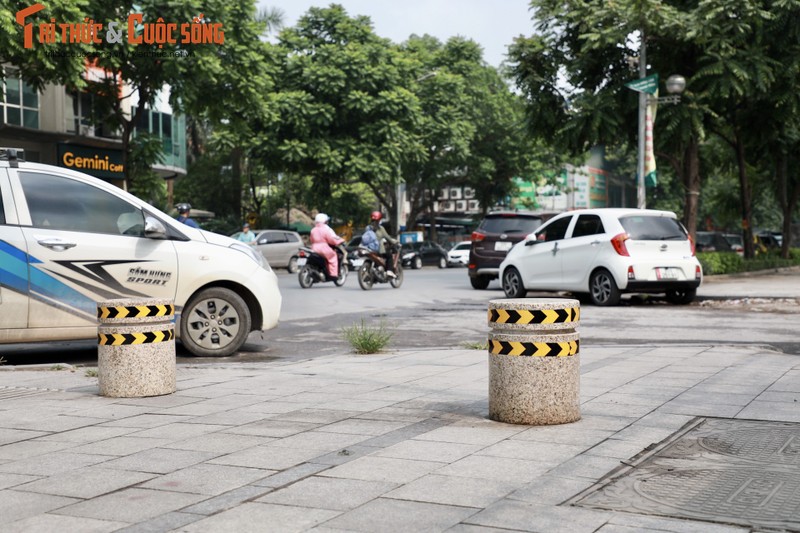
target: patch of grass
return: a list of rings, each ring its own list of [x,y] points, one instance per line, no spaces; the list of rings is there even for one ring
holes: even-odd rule
[[[478,342],[469,341],[461,344],[465,349],[480,350],[488,350],[488,341],[484,341]]]
[[[67,369],[62,365],[53,365],[55,366],[51,366],[49,370],[54,371],[59,371]]]
[[[365,323],[363,317],[359,324],[342,328],[342,337],[351,345],[355,352],[359,354],[371,354],[378,353],[386,347],[393,336],[393,333],[387,330],[385,322],[381,321],[377,326],[371,326]]]
[[[85,376],[88,377],[98,377],[98,369],[96,368],[87,368],[85,372]]]

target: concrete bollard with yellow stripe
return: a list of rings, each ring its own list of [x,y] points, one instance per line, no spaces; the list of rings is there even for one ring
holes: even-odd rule
[[[571,299],[542,298],[538,299],[510,299],[490,300],[487,320],[492,330],[489,335],[489,417],[494,420],[514,424],[547,425],[573,422],[580,419],[579,393],[579,335],[576,331],[580,318],[580,303]]]
[[[176,392],[176,358],[174,336],[174,305],[172,300],[157,299],[134,300],[130,299],[116,299],[97,303],[98,331],[98,377],[100,394],[104,396],[127,398],[163,395]]]

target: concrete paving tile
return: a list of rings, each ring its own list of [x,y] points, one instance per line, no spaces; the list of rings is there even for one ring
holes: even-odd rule
[[[300,448],[318,450],[320,454],[338,450],[357,444],[368,439],[368,436],[348,434],[344,433],[335,433],[312,430],[285,438],[273,440],[270,444],[271,446],[293,448]]]
[[[0,490],[10,488],[41,479],[40,476],[0,473]]]
[[[147,413],[150,409],[149,407],[128,405],[121,403],[111,403],[113,404],[92,407],[88,409],[83,409],[74,413],[78,416],[103,419],[108,420],[118,420]]]
[[[231,407],[221,404],[211,403],[207,401],[200,401],[198,402],[190,403],[179,406],[164,409],[160,410],[160,414],[166,415],[196,417],[217,414],[231,410]]]
[[[190,514],[208,516],[236,507],[263,495],[273,490],[271,487],[267,487],[248,485],[240,487],[190,506],[183,508],[180,512]]]
[[[388,421],[359,418],[352,418],[325,425],[318,428],[319,431],[370,436],[379,436],[400,429],[409,425],[407,422],[392,422]]]
[[[142,438],[126,435],[80,445],[73,448],[69,451],[76,453],[81,453],[114,456],[125,456],[161,446],[170,442],[168,439]]]
[[[188,395],[171,394],[167,395],[142,398],[131,398],[121,399],[119,403],[126,405],[143,406],[149,408],[151,412],[196,402],[202,399]]]
[[[0,446],[0,459],[15,460],[20,460],[58,451],[72,448],[76,445],[70,442],[56,441],[51,441],[40,439],[35,440],[21,441]]]
[[[767,390],[761,394],[756,398],[757,401],[774,402],[780,402],[790,404],[800,404],[800,391],[796,392],[788,392]],[[800,380],[799,376],[798,380]]]
[[[162,474],[173,472],[208,460],[218,456],[219,454],[208,452],[180,450],[161,448],[153,448],[123,457],[105,462],[103,466],[108,468]]]
[[[88,518],[49,514],[40,514],[8,524],[4,524],[2,528],[4,533],[56,532],[61,533],[106,533],[119,530],[126,527],[127,523],[115,521],[99,520]]]
[[[618,431],[638,421],[638,418],[619,416],[611,416],[595,415],[587,416],[584,412],[582,418],[568,425],[578,428]]]
[[[521,484],[529,482],[546,472],[549,466],[535,461],[530,461],[500,457],[482,456],[475,455],[465,458],[443,467],[434,473],[449,476],[469,477],[483,479],[505,481],[510,483]]]
[[[484,447],[480,445],[462,444],[410,439],[398,443],[388,447],[374,454],[375,456],[384,457],[392,457],[402,459],[424,460],[437,462],[450,463],[477,452]]]
[[[62,415],[55,416],[43,416],[32,420],[28,420],[15,425],[15,429],[29,430],[54,433],[94,425],[104,422],[104,419]]]
[[[336,529],[361,532],[390,531],[397,532],[444,531],[473,515],[477,509],[418,502],[379,498],[328,521],[323,525]]]
[[[588,455],[580,455],[569,460],[550,470],[547,474],[561,477],[576,478],[586,478],[594,480],[598,480],[617,467],[621,465],[621,460],[616,458]]]
[[[227,428],[227,426],[221,425],[212,425],[191,423],[178,423],[147,429],[129,435],[135,437],[165,439],[172,442],[202,435],[208,435]]]
[[[513,426],[495,422],[491,425],[460,426],[454,425],[450,425],[443,427],[421,434],[416,438],[419,440],[426,440],[487,446],[511,437],[525,430],[529,426]]]
[[[287,420],[320,424],[330,424],[360,415],[362,411],[313,408],[306,408],[292,411],[274,416],[272,419],[277,420]]]
[[[621,440],[614,438],[610,438],[585,451],[586,455],[598,456],[612,458],[622,460],[629,459],[635,456],[642,451],[648,445],[642,445],[639,441],[625,440]]]
[[[69,471],[83,468],[106,461],[108,457],[104,456],[70,453],[56,451],[54,452],[7,463],[0,465],[0,472],[38,476],[50,476]]]
[[[272,446],[268,444],[250,448],[214,458],[208,461],[209,464],[217,464],[255,468],[270,470],[282,470],[308,461],[320,455],[320,450],[295,449]]]
[[[490,527],[466,524],[458,524],[448,529],[446,533],[509,533],[510,530]],[[328,533],[323,531],[322,531],[319,533]],[[333,533],[339,533],[334,531]]]
[[[604,403],[644,406],[654,408],[673,398],[675,396],[663,397],[660,398],[656,395],[650,395],[628,394],[618,392],[618,389],[598,396],[594,400]]]
[[[114,520],[132,523],[139,523],[164,514],[181,509],[208,497],[203,495],[134,488],[129,488],[123,490],[60,508],[54,514],[92,518],[106,520]]]
[[[694,521],[661,517],[630,513],[615,513],[609,521],[609,525],[616,525],[632,527],[638,530],[655,530],[660,532],[665,531],[677,533],[745,533],[751,531],[750,528],[746,528],[728,525],[716,524],[709,522]]]
[[[239,435],[221,432],[217,432],[209,434],[198,436],[174,442],[166,443],[162,447],[166,448],[198,451],[213,452],[220,454],[227,454],[268,443],[275,440],[269,437],[264,437],[245,435]]]
[[[206,533],[212,531],[216,533],[240,533],[244,531],[274,531],[284,533],[300,532],[305,531],[338,515],[338,511],[315,509],[258,503],[246,503],[236,508],[222,512],[183,527],[181,531],[187,533]]]
[[[529,532],[546,533],[589,533],[594,532],[609,520],[613,513],[572,507],[554,507],[538,505],[526,502],[511,500],[504,500],[490,506],[465,520],[465,522],[471,524]]]
[[[363,398],[338,398],[319,404],[320,407],[340,411],[356,411],[360,413],[368,412],[393,405],[395,402],[391,400],[371,400]]]
[[[0,529],[5,530],[5,526],[13,522],[65,507],[74,503],[79,500],[57,496],[18,491],[6,489],[7,490],[0,490]]]
[[[658,410],[645,416],[637,421],[637,425],[672,429],[673,432],[679,429],[694,418],[693,416],[668,413]]]
[[[415,480],[384,495],[385,498],[409,500],[466,507],[484,508],[508,495],[520,486],[515,483],[510,483],[502,481],[448,476],[433,474]]]
[[[117,420],[103,423],[103,426],[112,427],[147,428],[151,428],[179,422],[186,421],[189,417],[184,416],[157,414],[145,414],[137,416],[131,417],[121,420]]]
[[[534,427],[525,430],[511,437],[510,440],[514,440],[547,443],[556,443],[577,446],[581,446],[585,449],[615,434],[612,430],[608,430],[585,428],[580,426],[568,424],[561,425],[543,426]]]
[[[644,447],[654,443],[657,443],[671,436],[676,431],[671,427],[655,427],[644,425],[639,425],[638,423],[614,434],[612,438],[620,440],[627,440],[639,443]]]
[[[681,394],[674,399],[675,402],[682,403],[700,404],[704,403],[734,405],[744,406],[751,402],[754,396],[750,394],[720,393],[710,394],[706,391],[701,392],[693,390],[689,390]]]
[[[571,459],[585,450],[591,445],[571,445],[560,443],[555,447],[552,442],[540,442],[517,439],[503,441],[476,452],[477,456],[487,456],[526,460],[540,464],[547,467],[553,467]]]
[[[595,481],[584,478],[571,478],[549,475],[544,475],[507,496],[508,500],[518,500],[538,505],[558,505],[592,486]]]
[[[649,406],[641,406],[606,403],[595,400],[592,401],[584,403],[580,407],[582,416],[592,416],[596,415],[603,416],[625,416],[642,417],[654,410]]]
[[[253,412],[246,412],[239,409],[235,410],[222,411],[214,414],[193,417],[185,421],[186,424],[221,425],[226,427],[235,426],[240,426],[263,420],[272,416]]]
[[[108,439],[128,434],[137,431],[137,428],[114,427],[98,426],[89,426],[81,428],[47,435],[38,439],[44,441],[61,441],[79,444],[94,442]]]
[[[49,435],[49,432],[39,431],[24,430],[9,428],[0,428],[0,446],[22,441],[33,439],[37,437]]]
[[[288,402],[284,400],[278,401],[271,401],[258,404],[254,404],[240,409],[245,412],[253,412],[267,415],[270,414],[279,414],[292,412],[306,408],[317,408],[317,406],[311,403],[306,404],[293,402]]]
[[[261,479],[269,474],[261,469],[209,464],[198,464],[151,480],[141,484],[142,488],[210,495],[215,496]]]
[[[671,413],[673,414],[688,415],[693,417],[700,416],[705,416],[725,418],[731,418],[737,415],[742,410],[741,406],[734,405],[714,404],[700,404],[672,401],[659,408],[659,412]]]
[[[256,422],[233,428],[228,428],[223,431],[234,434],[281,438],[286,437],[307,431],[318,428],[320,424],[292,421],[273,420],[268,418]]]
[[[91,466],[54,475],[16,487],[17,490],[62,496],[85,499],[91,498],[141,483],[153,478],[154,474],[107,469],[101,466]]]
[[[380,481],[392,483],[406,483],[430,473],[442,467],[445,463],[415,460],[399,459],[386,457],[364,456],[340,465],[320,473],[320,476],[356,479],[371,481]]]
[[[760,401],[754,401],[735,415],[736,418],[747,419],[755,419],[794,422],[800,422],[800,409],[796,403]]]
[[[252,485],[261,487],[280,488],[294,483],[323,471],[329,469],[331,465],[315,463],[303,463],[296,466],[274,473],[263,479],[253,482]]]
[[[382,495],[397,487],[396,483],[312,476],[258,498],[257,502],[343,511],[353,509]]]
[[[183,512],[170,512],[145,521],[123,528],[117,533],[160,533],[168,531],[175,531],[202,518],[197,515]]]
[[[441,414],[431,410],[421,409],[414,409],[400,408],[395,406],[385,408],[376,410],[362,416],[363,419],[368,415],[370,419],[377,420],[383,420],[395,422],[403,422],[412,423],[428,419]]]
[[[362,444],[350,446],[348,448],[323,455],[314,458],[313,461],[316,464],[331,466],[335,466],[350,462],[358,458],[374,454],[382,449],[382,447],[366,446]]]

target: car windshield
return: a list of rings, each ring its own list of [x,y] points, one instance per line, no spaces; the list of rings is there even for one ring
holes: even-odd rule
[[[681,224],[676,219],[668,217],[639,215],[632,215],[619,218],[621,224],[632,240],[687,240],[687,235]]]
[[[487,233],[516,233],[529,234],[536,230],[542,223],[541,218],[534,217],[512,216],[497,216],[493,217],[486,217],[480,226],[481,230]]]
[[[468,249],[472,246],[470,242],[463,242],[458,244],[452,249],[455,250],[463,250]]]

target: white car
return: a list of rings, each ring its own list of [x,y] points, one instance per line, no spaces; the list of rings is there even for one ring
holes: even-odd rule
[[[97,338],[97,302],[117,298],[172,298],[176,308],[176,333],[185,347],[197,356],[227,356],[239,349],[251,331],[270,329],[278,324],[281,300],[276,276],[260,253],[252,247],[224,236],[186,226],[119,188],[96,178],[63,168],[21,161],[13,151],[0,150],[0,344]]]
[[[500,277],[505,294],[510,298],[523,298],[529,290],[566,291],[588,296],[593,304],[603,306],[617,305],[622,293],[664,293],[669,301],[676,304],[688,304],[693,300],[702,281],[702,270],[687,232],[674,213],[652,210],[603,208],[567,212],[554,217],[512,248],[500,266]]]
[[[471,241],[464,241],[457,244],[447,252],[447,256],[448,264],[452,266],[465,266],[468,264],[471,246]]]

